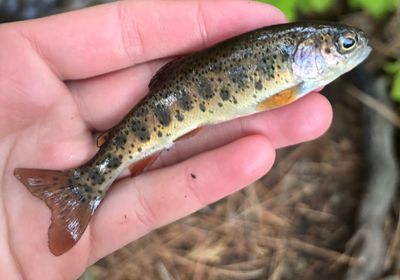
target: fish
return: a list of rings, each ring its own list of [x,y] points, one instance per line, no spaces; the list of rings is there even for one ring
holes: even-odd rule
[[[33,195],[43,200],[52,211],[51,222],[48,231],[48,245],[51,253],[57,256],[64,254],[76,244],[84,232],[91,218],[101,203],[111,185],[128,168],[133,176],[137,176],[150,166],[163,150],[168,149],[177,142],[194,134],[205,126],[219,123],[255,113],[274,109],[291,103],[310,92],[327,84],[355,67],[367,58],[372,49],[364,32],[357,28],[336,23],[296,22],[263,27],[223,41],[207,49],[174,59],[159,70],[150,81],[147,95],[115,126],[100,136],[97,141],[99,149],[92,159],[78,167],[66,170],[52,170],[21,168],[15,168],[14,176],[22,182]]]

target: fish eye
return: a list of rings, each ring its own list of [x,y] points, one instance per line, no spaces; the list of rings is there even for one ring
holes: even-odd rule
[[[347,52],[351,50],[356,46],[357,40],[355,34],[349,33],[342,35],[338,38],[338,42],[337,42],[339,49],[339,51],[343,52]]]

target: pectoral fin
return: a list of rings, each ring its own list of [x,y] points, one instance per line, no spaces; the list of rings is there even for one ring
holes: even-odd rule
[[[289,88],[273,95],[258,104],[256,108],[259,111],[265,111],[284,106],[285,105],[289,104],[296,100],[298,97],[298,86],[294,86],[296,87]]]

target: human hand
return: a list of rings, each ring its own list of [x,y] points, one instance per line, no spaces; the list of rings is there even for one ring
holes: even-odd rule
[[[76,278],[91,264],[100,258],[156,228],[169,223],[246,186],[267,172],[274,161],[274,149],[312,139],[323,133],[331,122],[331,106],[320,94],[311,94],[286,107],[236,120],[207,129],[198,136],[178,143],[172,150],[163,153],[153,170],[134,178],[125,178],[115,183],[91,221],[82,238],[70,251],[59,257],[52,256],[47,247],[47,232],[50,221],[50,211],[43,202],[36,198],[12,175],[14,168],[23,166],[36,168],[65,169],[79,166],[93,156],[96,150],[93,132],[106,130],[118,122],[138,100],[146,94],[149,79],[168,57],[198,50],[223,39],[261,26],[284,22],[284,16],[272,7],[254,2],[231,0],[207,1],[155,1],[125,1],[26,22],[4,24],[0,26],[0,121],[0,179],[0,269],[2,278],[7,279],[20,276],[24,278]]]

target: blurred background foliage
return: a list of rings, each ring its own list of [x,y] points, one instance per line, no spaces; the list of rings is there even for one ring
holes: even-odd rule
[[[296,20],[299,13],[307,14],[324,13],[337,4],[338,1],[334,0],[283,0],[285,1],[277,0],[259,0],[262,2],[270,4],[275,6],[281,9],[286,15],[290,21]],[[377,19],[381,19],[389,13],[394,11],[395,8],[399,5],[400,1],[398,0],[347,0],[347,5],[353,10],[364,10],[370,13],[373,17]]]

